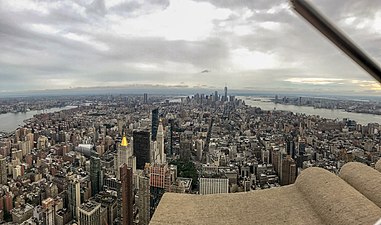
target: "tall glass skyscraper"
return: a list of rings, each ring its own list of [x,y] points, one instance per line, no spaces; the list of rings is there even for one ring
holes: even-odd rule
[[[157,133],[158,129],[159,121],[159,109],[157,108],[152,110],[152,118],[151,122],[152,120],[151,131],[152,131],[151,136],[151,140],[154,141],[156,140]]]
[[[93,196],[100,192],[101,186],[101,166],[100,159],[97,152],[92,151],[91,153],[90,164],[90,172],[91,186],[92,196]]]
[[[136,157],[136,168],[139,169],[144,169],[145,163],[149,163],[150,161],[150,132],[148,131],[134,131],[133,134],[133,150],[134,154]]]

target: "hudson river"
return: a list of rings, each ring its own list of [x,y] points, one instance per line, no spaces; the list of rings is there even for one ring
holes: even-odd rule
[[[24,125],[24,120],[32,118],[34,115],[44,113],[49,113],[77,107],[75,106],[65,106],[67,107],[55,108],[51,108],[43,111],[41,110],[36,110],[23,113],[23,112],[16,113],[12,113],[0,114],[0,132],[11,132],[17,129],[17,127]]]
[[[318,115],[321,117],[331,119],[338,119],[342,120],[344,118],[348,118],[354,120],[358,123],[365,125],[369,123],[377,123],[381,124],[381,115],[366,114],[362,113],[357,113],[345,112],[344,110],[334,109],[326,109],[316,108],[305,106],[286,105],[280,104],[276,104],[273,102],[271,102],[269,98],[255,97],[237,96],[238,99],[244,100],[246,104],[252,106],[259,107],[264,110],[275,110],[273,109],[279,110],[290,111],[296,113],[302,113],[308,115]]]

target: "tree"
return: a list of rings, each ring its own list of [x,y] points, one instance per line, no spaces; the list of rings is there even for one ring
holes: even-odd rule
[[[196,190],[198,187],[198,172],[196,168],[194,163],[190,161],[175,160],[169,163],[177,166],[178,174],[179,177],[192,178],[192,190]]]

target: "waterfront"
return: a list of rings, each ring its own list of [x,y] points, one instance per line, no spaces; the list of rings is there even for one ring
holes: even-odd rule
[[[56,108],[52,108],[44,110],[35,110],[26,112],[12,113],[0,114],[0,132],[10,132],[14,131],[17,127],[21,126],[24,124],[24,120],[32,118],[35,115],[43,113],[48,113],[55,112],[59,111],[76,107],[77,106],[66,106],[64,107]]]
[[[270,98],[255,97],[241,96],[237,96],[238,99],[244,100],[246,104],[252,106],[259,107],[264,110],[275,110],[273,109],[279,110],[290,111],[296,113],[303,113],[307,115],[318,115],[324,118],[334,119],[338,119],[342,120],[344,118],[348,118],[354,120],[358,123],[365,125],[369,123],[377,123],[381,124],[381,115],[366,114],[362,113],[357,113],[347,112],[343,110],[334,109],[312,108],[314,107],[302,106],[290,105],[276,104],[270,100]]]

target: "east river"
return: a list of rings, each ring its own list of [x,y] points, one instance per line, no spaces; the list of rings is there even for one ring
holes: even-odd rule
[[[0,114],[0,132],[11,132],[15,130],[19,127],[25,124],[24,123],[23,121],[31,118],[35,115],[43,113],[49,113],[77,107],[75,106],[65,106],[67,107],[56,108],[52,108],[44,110],[35,110],[26,112],[12,113]]]
[[[318,115],[321,117],[331,119],[336,119],[343,120],[341,119],[346,118],[354,120],[358,123],[365,125],[369,123],[377,123],[381,124],[381,115],[366,114],[362,113],[357,113],[347,112],[343,110],[337,109],[331,109],[315,108],[306,106],[286,105],[280,104],[276,104],[268,98],[237,96],[238,99],[244,100],[246,104],[252,106],[259,107],[264,110],[277,110],[290,111],[296,113],[300,113],[308,115]]]

